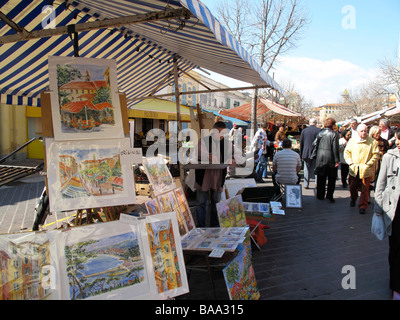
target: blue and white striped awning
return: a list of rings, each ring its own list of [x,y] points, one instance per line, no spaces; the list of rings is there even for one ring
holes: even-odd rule
[[[48,25],[56,27],[140,14],[169,9],[178,9],[184,7],[190,10],[192,16],[186,21],[174,19],[128,25],[121,27],[79,32],[79,57],[117,59],[119,90],[126,93],[128,100],[149,95],[173,68],[173,57],[179,56],[178,65],[180,70],[187,71],[199,67],[213,71],[229,77],[257,85],[268,85],[284,94],[278,84],[270,77],[220,24],[212,15],[206,6],[197,0],[79,0],[57,1],[23,0],[2,0],[0,4],[0,11],[15,23],[29,32],[33,30],[41,30]],[[0,44],[0,103],[10,104],[40,106],[40,92],[48,88],[48,56],[74,56],[73,42],[68,34],[56,36]],[[0,37],[18,33],[0,19]],[[170,81],[163,86],[172,82],[173,76]]]

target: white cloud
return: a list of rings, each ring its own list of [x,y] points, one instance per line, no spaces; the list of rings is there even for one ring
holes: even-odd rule
[[[329,103],[334,103],[339,101],[341,93],[347,88],[349,90],[356,89],[361,85],[374,79],[377,73],[377,69],[365,69],[348,61],[338,59],[334,59],[325,61],[304,57],[285,57],[280,59],[279,65],[276,65],[275,76],[276,81],[283,85],[288,82],[294,84],[296,90],[308,100],[313,101],[314,106],[318,106]]]

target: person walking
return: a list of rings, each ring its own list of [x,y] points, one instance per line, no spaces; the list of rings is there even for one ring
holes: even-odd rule
[[[389,239],[389,257],[390,289],[400,294],[400,208],[399,204],[400,190],[400,179],[399,175],[400,159],[400,130],[395,132],[395,149],[391,149],[383,156],[380,170],[376,184],[375,191],[374,213],[379,216],[383,217],[385,232]]]
[[[378,161],[380,156],[378,146],[376,141],[368,135],[368,129],[365,124],[361,124],[357,127],[358,137],[352,137],[349,141],[344,152],[344,159],[349,165],[349,171],[350,197],[351,199],[350,206],[354,207],[358,197],[358,192],[360,188],[361,190],[358,208],[361,215],[365,213],[368,206],[370,183],[374,173],[374,166],[377,160]]]
[[[386,140],[387,140],[389,145],[389,149],[395,148],[395,132],[389,126],[389,121],[386,119],[381,119],[379,122],[379,127],[381,130],[381,137]]]
[[[268,172],[267,167],[268,169],[268,146],[270,145],[270,141],[268,139],[268,124],[264,123],[258,130],[255,135],[253,139],[251,144],[251,148],[255,153],[258,157],[258,163],[255,170],[256,178],[254,179],[258,182],[264,182],[261,178],[267,178]]]
[[[342,136],[339,140],[340,163],[341,179],[341,180],[343,188],[347,188],[348,184],[348,180],[347,182],[349,171],[349,166],[345,160],[344,157],[344,151],[347,145],[347,144],[351,137],[352,131],[349,129],[347,129],[342,132]]]
[[[315,155],[316,160],[315,165],[315,173],[317,176],[317,190],[316,195],[317,199],[322,200],[325,198],[326,181],[328,180],[328,184],[326,192],[326,198],[332,203],[336,202],[333,197],[335,188],[337,173],[337,169],[340,160],[339,151],[339,134],[333,130],[336,124],[335,119],[331,118],[325,119],[324,128],[317,136],[315,141],[315,145],[313,153],[313,159]]]
[[[381,135],[381,130],[379,126],[372,126],[369,132],[369,136],[373,138],[377,143],[379,151],[380,156],[378,161],[376,161],[374,168],[374,175],[372,181],[376,181],[377,178],[379,173],[380,167],[381,162],[384,154],[389,150],[389,144],[388,140],[382,138]]]
[[[314,174],[315,166],[315,159],[311,159],[313,148],[313,143],[316,137],[321,130],[321,129],[317,127],[317,120],[313,118],[309,120],[309,126],[301,131],[300,142],[300,154],[304,163],[304,186],[307,190],[313,177],[315,181],[315,172]]]

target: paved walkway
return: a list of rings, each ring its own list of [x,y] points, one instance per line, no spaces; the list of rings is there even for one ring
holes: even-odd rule
[[[372,212],[370,207],[365,215],[359,215],[357,207],[349,207],[349,191],[342,188],[338,181],[335,195],[336,203],[331,203],[326,200],[317,200],[314,194],[314,189],[303,189],[303,209],[286,209],[285,216],[276,216],[275,221],[270,222],[270,229],[264,230],[268,243],[259,251],[253,247],[253,264],[259,289],[261,294],[261,299],[281,300],[304,299],[323,299],[334,300],[351,299],[362,300],[366,299],[381,300],[391,299],[391,293],[388,287],[388,240],[378,241],[370,232]],[[35,215],[34,210],[44,186],[44,177],[34,175],[0,188],[0,233],[9,233],[31,230]],[[184,299],[215,299],[206,273],[192,272],[189,279],[190,293],[180,298]],[[342,273],[342,268],[349,265],[355,267],[356,281],[356,289],[343,290],[341,281],[347,274]],[[227,293],[221,271],[213,271],[213,275],[218,299],[228,299]],[[51,215],[46,222],[53,227],[57,226],[55,219],[68,219],[68,214]]]

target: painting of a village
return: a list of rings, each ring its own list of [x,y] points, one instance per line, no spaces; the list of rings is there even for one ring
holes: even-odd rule
[[[67,136],[70,139],[89,138],[95,134],[96,138],[102,135],[106,138],[121,138],[123,135],[121,125],[121,111],[117,93],[116,65],[113,60],[101,59],[74,58],[64,57],[49,57],[50,85],[53,92],[52,103],[53,122],[55,138],[60,139]]]
[[[249,245],[243,248],[238,254],[230,263],[230,264],[223,269],[223,273],[229,296],[231,300],[258,300],[260,297],[260,295],[257,284],[254,271],[251,260],[251,246]]]
[[[147,231],[153,265],[155,279],[158,292],[161,293],[178,288],[182,286],[182,277],[178,258],[178,254],[171,220],[167,218],[166,220],[158,221],[146,224]]]
[[[46,278],[50,271],[50,249],[49,240],[43,241],[38,241],[34,240],[28,241],[14,241],[4,236],[0,243],[0,300],[38,300],[49,299],[51,294],[51,284],[47,282]]]
[[[245,212],[241,195],[239,195],[232,198],[226,200],[220,201],[217,205],[217,210],[219,221],[221,227],[242,227],[247,225],[246,219]]]
[[[88,240],[65,246],[66,268],[69,284],[70,300],[79,300],[94,297],[127,287],[133,287],[142,284],[145,280],[144,262],[140,252],[138,238],[136,232],[130,232],[122,234],[103,238],[96,240]]]
[[[155,157],[151,158],[143,158],[143,165],[147,176],[151,184],[154,191],[155,195],[158,195],[167,191],[170,191],[176,187],[174,180],[167,166],[162,158]]]

